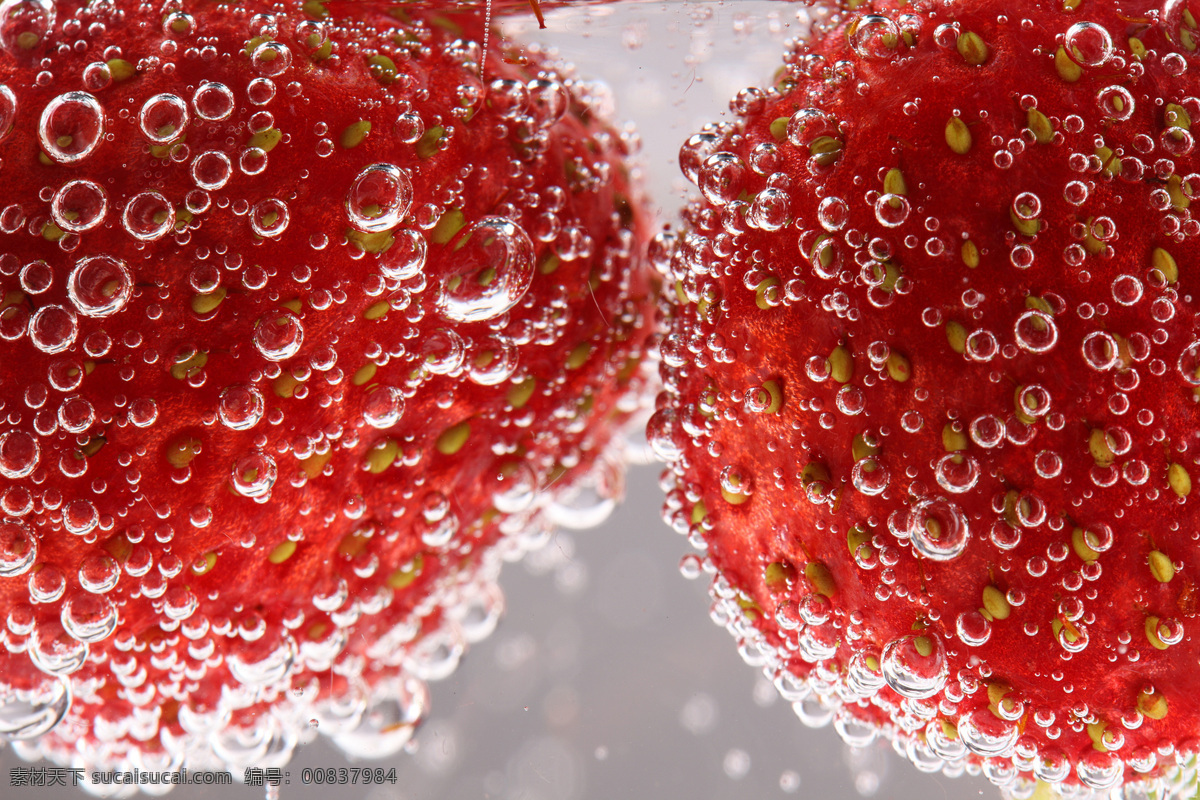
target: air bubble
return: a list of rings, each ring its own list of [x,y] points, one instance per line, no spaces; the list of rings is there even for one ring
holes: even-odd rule
[[[910,512],[908,530],[911,541],[920,554],[935,561],[948,561],[957,557],[965,550],[970,538],[969,526],[966,518],[958,506],[943,498],[926,498],[917,503]]]
[[[853,21],[847,29],[847,37],[852,48],[859,57],[871,59],[888,59],[895,58],[897,54],[897,45],[901,41],[899,28],[892,20],[882,15],[864,14]]]
[[[982,757],[1009,757],[1020,734],[1020,729],[1014,725],[998,718],[988,708],[980,708],[960,719],[957,727],[960,738],[968,750]]]
[[[287,70],[291,64],[292,54],[289,48],[280,41],[266,41],[257,46],[251,54],[251,64],[255,71],[266,76],[278,76]]]
[[[40,308],[29,318],[28,331],[32,342],[42,352],[52,354],[65,351],[73,345],[78,334],[78,324],[74,314],[70,310],[58,305],[48,305]]]
[[[9,578],[22,575],[30,569],[36,560],[38,549],[38,540],[35,534],[25,523],[15,519],[6,519],[0,522],[0,577]],[[3,458],[3,443],[0,439],[0,459]]]
[[[363,418],[371,427],[378,429],[390,428],[397,423],[403,414],[405,405],[403,393],[395,387],[383,386],[369,394],[364,401]]]
[[[366,167],[356,178],[345,200],[345,206],[351,223],[356,229],[366,232],[380,232],[396,227],[410,209],[413,196],[413,188],[407,173],[394,165],[386,163],[379,163]]]
[[[27,52],[38,46],[52,30],[55,22],[55,8],[52,0],[6,0],[0,7],[0,43],[7,49],[15,53]]]
[[[156,144],[167,144],[179,138],[190,120],[186,101],[174,94],[164,93],[152,97],[145,102],[138,115],[139,126],[146,137]]]
[[[533,245],[525,230],[509,219],[498,217],[486,217],[473,227],[464,246],[456,255],[456,274],[443,278],[441,295],[438,301],[438,309],[445,318],[458,322],[476,322],[489,320],[512,309],[523,297],[531,285],[535,266]]]
[[[105,317],[121,311],[127,304],[132,294],[133,280],[124,262],[107,255],[85,257],[77,262],[68,279],[68,294],[72,302],[81,314],[90,317]]]
[[[46,154],[60,163],[74,164],[91,154],[103,138],[105,130],[103,108],[95,97],[85,92],[68,92],[53,99],[42,112],[38,129],[39,139]]]
[[[1052,317],[1044,312],[1036,309],[1027,311],[1020,316],[1014,326],[1014,332],[1018,346],[1029,352],[1038,353],[1048,352],[1056,345],[1058,332],[1057,327]]]
[[[0,83],[0,141],[4,140],[14,129],[17,112],[17,101],[13,92],[7,85]]]
[[[265,497],[269,494],[277,478],[277,469],[275,461],[268,455],[260,452],[255,452],[237,459],[231,470],[230,477],[232,486],[238,494],[251,498]]]
[[[881,658],[881,670],[887,684],[901,696],[910,699],[926,699],[937,695],[945,686],[948,675],[948,665],[944,647],[936,634],[930,633],[905,636],[891,642],[884,647]]]
[[[228,156],[221,151],[210,150],[198,154],[192,162],[191,173],[193,180],[199,188],[206,190],[216,190],[222,188],[229,179],[232,173],[232,165]]]
[[[127,203],[122,216],[123,227],[129,234],[142,241],[153,241],[163,237],[172,229],[175,223],[175,210],[166,198],[155,192],[144,192],[135,196]]]
[[[1133,306],[1140,300],[1143,294],[1143,285],[1139,279],[1130,275],[1120,275],[1112,282],[1112,297],[1119,304],[1125,306]]]
[[[281,200],[271,198],[255,204],[249,211],[249,217],[252,229],[258,236],[272,238],[280,236],[287,228],[290,220],[290,214],[287,205]]]
[[[1089,21],[1074,23],[1068,29],[1065,36],[1065,50],[1071,59],[1082,66],[1089,67],[1101,66],[1111,58],[1113,51],[1113,45],[1110,34],[1104,26]]]
[[[1132,116],[1135,106],[1134,98],[1128,90],[1118,84],[1102,88],[1097,95],[1097,102],[1102,112],[1110,118],[1119,121],[1127,120]]]
[[[265,401],[260,391],[254,386],[238,385],[228,387],[221,392],[218,403],[218,414],[222,424],[233,430],[247,430],[255,426],[261,419],[265,410]]]
[[[907,199],[901,195],[891,194],[882,194],[876,202],[874,208],[877,221],[886,227],[898,227],[906,221],[910,212],[910,205]]]
[[[94,228],[103,222],[107,209],[107,200],[104,190],[96,183],[86,180],[74,180],[63,185],[55,194],[51,203],[51,213],[55,223],[61,229],[69,233],[80,233]],[[0,119],[0,138],[2,138],[3,123]]]
[[[223,84],[211,81],[202,81],[194,93],[192,104],[197,116],[208,121],[221,121],[228,118],[233,112],[235,105],[235,98],[232,91]]]

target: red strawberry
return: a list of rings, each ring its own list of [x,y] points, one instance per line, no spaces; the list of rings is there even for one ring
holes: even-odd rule
[[[663,302],[671,324],[662,346],[666,391],[649,429],[674,478],[666,516],[711,558],[719,607],[749,658],[765,667],[809,719],[832,719],[846,738],[859,743],[882,731],[925,770],[979,770],[1020,797],[1032,780],[1104,790],[1125,781],[1159,781],[1200,749],[1200,592],[1200,508],[1191,480],[1200,475],[1198,310],[1200,151],[1194,146],[1200,14],[1185,3],[963,0],[955,3],[879,1],[845,12],[789,55],[773,89],[746,89],[733,102],[734,122],[696,135],[681,151],[681,164],[705,197],[686,212],[687,228],[660,247],[674,283]]]
[[[545,531],[544,507],[574,487],[612,481],[614,428],[634,411],[654,282],[641,257],[648,221],[624,159],[633,143],[601,119],[587,84],[535,53],[481,49],[482,16],[440,17],[361,3],[140,4],[22,1],[0,5],[0,154],[6,186],[0,206],[0,335],[5,339],[0,367],[0,593],[5,651],[0,659],[0,734],[43,737],[22,751],[90,767],[277,764],[311,731],[310,719],[361,755],[402,745],[426,703],[420,681],[452,670],[468,639],[487,632],[501,609],[494,582],[497,564]]]

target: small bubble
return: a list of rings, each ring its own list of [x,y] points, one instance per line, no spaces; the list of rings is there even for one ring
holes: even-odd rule
[[[188,124],[189,116],[187,105],[183,99],[174,94],[164,93],[152,97],[145,102],[138,115],[139,126],[146,137],[155,144],[167,144],[179,138]]]
[[[218,414],[222,423],[231,430],[247,430],[255,426],[261,419],[265,410],[265,401],[260,391],[253,386],[239,385],[228,387],[221,392],[218,404]]]
[[[236,460],[231,470],[230,478],[233,489],[243,496],[251,498],[265,497],[269,494],[277,478],[277,469],[275,461],[269,456],[260,452],[254,452]]]
[[[72,302],[81,314],[90,317],[106,317],[121,311],[127,304],[132,294],[133,279],[124,262],[107,255],[85,257],[77,262],[68,279],[68,294]]]
[[[43,111],[38,128],[39,139],[45,152],[56,161],[66,164],[76,163],[92,153],[104,137],[105,128],[104,111],[98,100],[86,92],[68,92],[53,99]]]
[[[223,84],[211,81],[202,81],[194,93],[192,104],[198,117],[208,121],[221,121],[228,118],[232,113],[235,107],[235,99],[232,91]]]
[[[107,198],[103,188],[90,180],[72,180],[64,185],[54,194],[51,205],[51,213],[56,225],[64,231],[71,233],[85,232],[101,224],[107,211]],[[0,127],[4,123],[0,119]]]
[[[258,236],[271,238],[280,236],[287,228],[290,220],[290,213],[286,204],[280,200],[272,198],[256,203],[249,211],[249,219],[253,230]]]
[[[222,188],[227,182],[232,174],[232,165],[230,159],[225,153],[214,150],[199,153],[193,160],[191,168],[191,175],[197,186],[205,190],[216,190]],[[203,210],[207,209],[206,203]]]
[[[125,207],[122,217],[123,227],[129,234],[142,241],[153,241],[163,237],[175,226],[175,212],[170,202],[160,194],[155,192],[143,192],[130,199]]]
[[[413,188],[406,172],[391,164],[379,163],[367,167],[357,176],[346,198],[345,205],[351,224],[361,232],[378,232],[394,228],[408,212],[412,204]]]

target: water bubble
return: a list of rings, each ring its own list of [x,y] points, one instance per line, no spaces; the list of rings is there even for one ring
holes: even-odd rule
[[[1120,275],[1112,281],[1112,295],[1114,300],[1122,306],[1134,306],[1141,298],[1143,294],[1143,285],[1139,279],[1130,275]]]
[[[848,40],[853,50],[861,57],[871,59],[888,59],[895,58],[897,54],[897,46],[900,41],[900,32],[895,22],[885,16],[873,14],[865,14],[855,19],[847,29]]]
[[[746,166],[740,157],[735,154],[727,152],[719,152],[708,157],[703,163],[698,174],[698,186],[707,201],[715,205],[722,206],[739,198],[744,188],[746,176]]]
[[[94,96],[83,92],[68,92],[54,98],[46,107],[41,116],[38,131],[40,141],[45,153],[59,163],[70,164],[78,162],[92,153],[103,138],[105,129],[104,114],[102,106]]]
[[[825,197],[820,203],[818,209],[818,220],[824,229],[830,232],[838,231],[845,225],[849,217],[849,208],[846,202],[838,197]]]
[[[1021,731],[1018,727],[998,718],[988,708],[980,708],[958,720],[958,731],[964,745],[972,752],[983,757],[1004,757],[1010,755]]]
[[[976,486],[981,475],[981,468],[977,459],[971,456],[958,453],[948,453],[940,458],[935,469],[935,477],[941,487],[950,492],[957,493],[966,493]]]
[[[970,535],[968,521],[958,506],[943,498],[927,498],[918,502],[910,512],[908,530],[913,545],[921,555],[936,561],[950,561],[965,551]]]
[[[1043,353],[1052,349],[1057,342],[1058,333],[1056,324],[1051,316],[1042,311],[1034,309],[1023,312],[1014,325],[1014,332],[1018,346],[1027,351],[1035,353]]]
[[[208,121],[220,121],[228,118],[233,112],[235,105],[235,99],[232,91],[223,84],[211,81],[202,81],[194,92],[192,104],[197,116]]]
[[[256,349],[266,358],[272,361],[283,361],[296,355],[300,350],[303,340],[304,330],[301,321],[288,310],[277,315],[261,320],[255,328],[252,337]]]
[[[271,198],[259,202],[249,209],[249,218],[251,227],[258,236],[271,238],[280,236],[287,229],[290,219],[290,213],[286,204],[279,199]]]
[[[129,234],[142,241],[153,241],[163,237],[175,226],[175,212],[173,207],[165,197],[156,192],[143,192],[130,199],[125,208],[122,217],[123,227]]]
[[[64,231],[71,233],[80,233],[94,228],[103,222],[107,209],[107,200],[104,190],[96,183],[86,180],[74,180],[63,185],[55,194],[51,203],[51,213],[56,225]],[[0,119],[0,133],[4,123]]]
[[[1177,362],[1177,370],[1188,384],[1200,386],[1200,341],[1195,341],[1182,351]]]
[[[51,354],[65,351],[73,345],[78,334],[78,324],[74,314],[70,310],[58,305],[48,305],[40,308],[29,318],[28,329],[31,340],[36,347],[43,352]]]
[[[405,403],[402,391],[394,387],[384,386],[368,394],[364,402],[363,417],[367,424],[378,429],[385,429],[395,425],[404,412]]]
[[[537,127],[543,129],[553,124],[563,117],[569,107],[570,101],[567,91],[563,84],[557,80],[539,78],[530,81],[527,85],[529,102],[527,113]]]
[[[86,661],[88,653],[88,645],[72,637],[57,623],[44,623],[35,627],[29,638],[28,653],[35,666],[47,674],[64,676],[72,673],[81,668]]]
[[[277,469],[275,461],[266,453],[254,452],[237,459],[231,469],[230,477],[232,486],[238,494],[251,498],[265,497],[269,494],[277,478]]]
[[[1074,180],[1065,184],[1063,196],[1068,202],[1076,206],[1081,205],[1087,200],[1089,193],[1087,186],[1082,181]]]
[[[31,50],[41,43],[54,26],[55,18],[55,8],[52,0],[5,0],[0,6],[0,45],[16,53]]]
[[[266,105],[275,98],[276,90],[275,83],[268,78],[258,78],[249,83],[246,90],[247,97],[252,104],[260,106]],[[251,123],[252,130],[263,130],[270,126],[260,127],[254,125],[255,118],[252,118]]]
[[[447,328],[441,328],[433,331],[422,338],[420,348],[424,368],[433,374],[450,375],[458,373],[464,364],[466,356],[466,344],[463,338],[457,331]]]
[[[476,322],[489,320],[512,309],[523,297],[531,285],[534,271],[534,247],[528,235],[516,222],[500,217],[486,217],[473,227],[455,260],[457,274],[444,278],[438,304],[439,312],[448,319],[460,322]]]
[[[795,112],[789,120],[787,127],[787,139],[793,145],[807,151],[815,141],[823,136],[838,136],[838,127],[836,119],[825,112],[815,108],[806,108]]]
[[[1086,787],[1101,792],[1112,789],[1120,784],[1125,771],[1125,763],[1115,754],[1111,753],[1089,752],[1083,756],[1077,765],[1076,771],[1080,781]]]
[[[150,97],[143,105],[138,116],[139,125],[144,135],[154,144],[167,144],[179,138],[189,121],[189,114],[186,102],[175,94],[165,93]]]
[[[258,147],[249,147],[242,151],[239,157],[239,168],[243,174],[252,176],[261,174],[266,169],[268,162],[268,156],[266,151]]]
[[[1135,102],[1130,92],[1122,86],[1116,85],[1111,85],[1100,90],[1097,95],[1097,103],[1104,114],[1114,120],[1123,121],[1129,119],[1134,112]]]
[[[1082,21],[1069,26],[1065,36],[1065,50],[1071,59],[1082,66],[1089,67],[1101,66],[1111,58],[1113,51],[1112,39],[1106,28],[1094,22]]]
[[[1083,357],[1090,367],[1098,371],[1105,371],[1116,365],[1119,355],[1118,345],[1113,336],[1105,332],[1096,331],[1087,335],[1084,339],[1081,346]]]
[[[65,678],[49,678],[36,689],[22,690],[0,682],[0,737],[7,739],[35,739],[51,731],[65,716],[72,702],[70,680]]]
[[[977,647],[987,643],[992,633],[991,623],[978,611],[962,612],[958,617],[956,623],[956,629],[959,639],[965,644],[972,647]]]
[[[284,43],[277,41],[267,41],[258,45],[251,54],[251,65],[259,74],[270,76],[278,76],[287,70],[291,64],[292,54],[290,50]]]
[[[772,231],[778,230],[786,225],[791,219],[791,198],[787,193],[779,189],[767,188],[757,194],[746,215],[747,223],[761,230]]]
[[[65,578],[59,569],[52,566],[45,566],[31,574],[29,580],[30,597],[34,602],[43,603],[52,603],[60,599],[65,590],[66,582]]]
[[[85,643],[94,643],[104,640],[114,632],[119,620],[117,609],[108,598],[89,593],[75,595],[64,602],[60,616],[60,620],[64,629],[76,640]]]
[[[95,421],[95,411],[92,405],[86,398],[77,395],[73,395],[66,398],[59,407],[57,415],[59,424],[66,432],[79,434],[85,432]]]
[[[121,311],[127,304],[132,294],[133,280],[124,262],[106,254],[79,259],[68,278],[68,294],[72,302],[81,314],[90,317],[105,317]]]
[[[158,410],[156,402],[150,398],[137,398],[129,402],[128,421],[137,428],[145,428],[154,424],[158,416]]]
[[[206,190],[214,190],[222,188],[229,179],[232,173],[232,165],[228,156],[221,151],[210,150],[198,154],[193,160],[191,171],[192,177],[197,186]]]
[[[870,496],[875,496],[886,490],[889,484],[890,476],[886,468],[870,457],[856,462],[852,470],[852,482],[858,492]]]
[[[53,283],[54,271],[45,261],[39,259],[22,267],[19,279],[22,290],[29,294],[39,294],[49,289]]]
[[[944,647],[939,637],[933,633],[909,635],[892,641],[884,647],[881,658],[881,670],[885,681],[891,688],[903,697],[911,699],[925,699],[935,696],[944,689],[948,674],[948,665]]]
[[[9,578],[21,575],[28,571],[36,559],[38,550],[38,539],[32,530],[24,523],[16,519],[4,519],[0,524],[0,577]],[[4,445],[0,442],[0,454]]]
[[[995,335],[989,331],[980,329],[970,333],[966,340],[964,354],[970,360],[982,363],[989,361],[998,354],[1000,347]]]
[[[381,254],[379,267],[382,274],[392,280],[407,280],[416,276],[424,269],[427,256],[427,242],[419,230],[402,229],[393,232],[394,244],[385,254]]]
[[[394,165],[386,163],[378,163],[367,167],[357,176],[346,197],[345,206],[351,223],[356,229],[366,232],[379,232],[394,228],[410,210],[413,196],[413,188],[407,173]]]
[[[261,419],[265,410],[265,401],[262,394],[256,387],[247,385],[236,385],[228,387],[221,392],[218,403],[218,414],[221,421],[225,426],[233,430],[247,430],[255,426]]]

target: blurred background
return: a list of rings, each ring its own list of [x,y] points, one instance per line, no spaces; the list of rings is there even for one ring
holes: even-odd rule
[[[846,748],[832,729],[807,730],[766,679],[739,659],[732,638],[709,620],[706,576],[687,581],[678,567],[690,546],[661,522],[657,466],[637,466],[627,475],[627,499],[603,525],[593,530],[559,532],[546,548],[507,568],[502,580],[507,602],[506,616],[491,638],[473,647],[452,677],[432,685],[432,712],[404,753],[384,762],[350,762],[323,739],[299,749],[279,794],[284,800],[337,797],[347,800],[608,800],[612,798],[687,798],[693,800],[748,798],[995,798],[998,792],[981,780],[924,775],[892,753],[886,742],[861,751]],[[539,42],[579,65],[579,77],[602,79],[611,88],[618,118],[634,121],[642,134],[647,177],[663,223],[672,222],[688,191],[675,162],[679,144],[705,124],[728,116],[728,101],[740,88],[767,83],[780,60],[784,42],[807,30],[806,10],[798,4],[758,0],[675,2],[564,9],[547,14],[548,29],[539,31],[532,19],[504,23],[505,38]],[[300,786],[301,768],[345,766],[395,766],[398,783],[379,786]],[[0,750],[0,798],[83,798],[81,790],[9,787],[8,770],[23,763],[8,749]],[[264,789],[236,785],[232,789],[187,787],[170,793],[175,800],[264,797]]]

